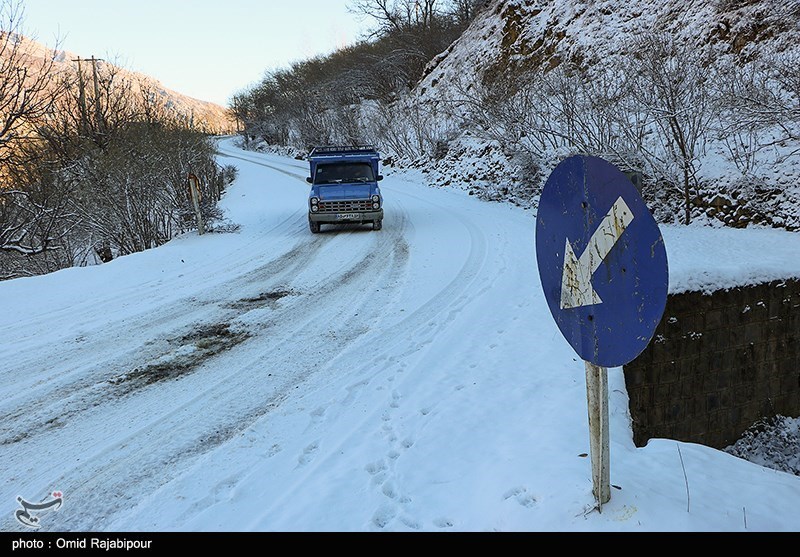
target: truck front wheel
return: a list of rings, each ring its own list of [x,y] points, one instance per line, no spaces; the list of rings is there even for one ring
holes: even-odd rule
[[[321,227],[320,223],[309,220],[309,227],[311,232],[316,234],[320,232]]]
[[[373,221],[373,230],[381,230],[382,228],[382,220],[377,220]]]

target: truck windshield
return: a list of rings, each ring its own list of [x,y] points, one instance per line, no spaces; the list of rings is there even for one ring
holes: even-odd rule
[[[374,173],[372,167],[369,163],[333,163],[329,164],[318,164],[314,180],[314,184],[330,184],[348,182],[348,183],[374,181]]]

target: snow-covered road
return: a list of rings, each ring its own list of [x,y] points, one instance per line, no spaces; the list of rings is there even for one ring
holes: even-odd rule
[[[46,525],[59,530],[107,529],[117,514],[130,508],[208,453],[219,448],[280,407],[298,407],[314,390],[349,393],[337,405],[349,405],[363,386],[398,376],[433,343],[444,343],[450,366],[468,366],[473,352],[502,344],[502,324],[488,325],[496,308],[481,297],[491,290],[530,282],[530,290],[537,288],[530,245],[523,264],[508,265],[517,255],[507,238],[530,236],[529,221],[499,205],[464,211],[456,196],[389,179],[384,182],[387,215],[383,231],[372,231],[369,226],[326,227],[320,235],[311,235],[306,224],[306,163],[222,148],[222,162],[240,166],[239,180],[224,202],[230,215],[241,227],[240,233],[183,237],[160,249],[124,258],[102,268],[76,269],[6,285],[4,299],[25,299],[14,316],[5,312],[0,332],[5,340],[0,373],[3,394],[0,409],[3,490],[0,497],[4,509],[20,495],[38,499],[49,485],[61,490],[69,504]],[[297,458],[310,462],[319,448],[310,437]],[[325,417],[325,405],[304,409],[312,423]],[[508,299],[508,306],[521,312],[525,299]],[[461,331],[480,330],[481,345]],[[288,444],[279,433],[267,449]],[[19,528],[13,520],[4,520],[5,528]]]
[[[619,370],[610,370],[613,498],[606,512],[593,514],[583,365],[560,335],[543,299],[534,257],[534,216],[522,209],[478,201],[462,192],[428,188],[407,174],[389,174],[382,183],[386,214],[382,231],[352,225],[311,235],[306,220],[306,162],[242,151],[229,139],[220,144],[220,163],[237,165],[240,174],[221,202],[238,233],[187,234],[162,247],[91,268],[74,269],[0,284],[0,529],[25,530],[14,518],[18,497],[40,502],[56,489],[64,494],[64,507],[41,517],[42,530],[75,531],[235,530],[671,530],[742,529],[741,510],[746,504],[749,529],[800,529],[795,502],[800,500],[798,478],[768,470],[705,447],[684,445],[681,463],[670,442],[640,450],[632,446],[624,382]],[[700,520],[685,522],[687,474],[692,480],[692,506]],[[721,461],[730,466],[721,476],[710,463]],[[771,482],[765,490],[754,477]]]

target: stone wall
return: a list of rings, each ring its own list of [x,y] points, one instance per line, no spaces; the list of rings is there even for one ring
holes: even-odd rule
[[[666,438],[695,443],[722,449],[736,442],[748,428],[761,418],[779,415],[800,417],[800,280],[788,280],[715,292],[711,295],[695,292],[670,294],[664,315],[647,349],[637,359],[623,367],[633,425],[634,444],[641,447],[651,438]]]

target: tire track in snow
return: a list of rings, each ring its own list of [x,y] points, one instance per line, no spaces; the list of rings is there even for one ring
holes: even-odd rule
[[[308,174],[307,167],[305,174],[295,172],[291,172],[277,166],[275,165],[278,164],[288,166],[292,168],[300,169],[299,166],[292,165],[285,163],[278,163],[274,161],[267,162],[262,159],[260,159],[253,157],[245,157],[239,154],[235,154],[221,150],[219,150],[220,155],[224,157],[235,159],[262,166],[281,173],[299,180],[306,184],[305,178]]]
[[[469,240],[469,250],[461,265],[446,284],[415,310],[396,322],[394,316],[383,316],[371,334],[366,335],[331,363],[330,369],[349,369],[342,400],[315,409],[310,417],[309,442],[315,439],[324,419],[333,419],[354,401],[360,391],[378,379],[392,383],[406,370],[405,359],[429,346],[440,332],[445,330],[474,297],[489,290],[495,279],[505,271],[505,266],[493,267],[487,273],[488,245],[485,233],[467,218],[457,213],[447,212],[447,208],[427,199],[400,190],[391,192],[399,197],[408,196],[415,202],[430,205],[455,219],[465,231]],[[405,435],[392,424],[400,406],[402,394],[394,388],[386,408],[376,409],[353,427],[353,433],[340,444],[329,449],[328,454],[334,455],[359,440],[372,421],[379,425],[377,433],[386,442],[386,456],[377,461],[364,463],[363,468],[368,476],[368,488],[381,494],[383,501],[373,513],[369,527],[379,530],[387,529],[397,521],[410,530],[423,529],[423,523],[412,515],[413,494],[404,492],[401,481],[394,473],[396,463],[415,443],[414,435]],[[298,488],[327,466],[327,459],[321,456],[316,464],[308,465],[296,483]],[[319,392],[328,389],[342,380],[341,375],[329,374],[316,376],[314,389]],[[400,199],[395,199],[395,207],[409,232],[413,230],[413,224],[408,211]],[[253,517],[251,524],[256,525],[265,517],[277,512],[286,501],[279,498],[261,516]],[[366,352],[370,357],[362,358]]]
[[[317,289],[315,296],[288,297],[280,311],[268,312],[262,309],[227,314],[239,320],[257,316],[262,320],[261,329],[255,329],[254,338],[237,347],[238,358],[233,369],[220,376],[217,367],[223,367],[228,356],[220,356],[190,377],[185,377],[157,389],[147,388],[119,401],[94,400],[86,409],[71,416],[73,423],[45,432],[35,439],[23,439],[15,447],[16,455],[30,463],[28,485],[49,485],[55,476],[63,490],[70,495],[72,513],[56,516],[49,526],[54,529],[100,529],[115,512],[133,503],[132,495],[125,495],[134,485],[137,491],[155,489],[170,478],[171,472],[229,439],[248,424],[279,406],[308,376],[318,372],[318,362],[329,362],[369,329],[357,327],[362,321],[379,321],[382,306],[363,294],[376,279],[396,280],[406,264],[408,251],[399,229],[393,233],[385,230],[376,234],[345,230],[338,234],[321,235],[296,248],[292,256],[284,256],[279,265],[273,262],[232,281],[227,293],[255,292],[277,287]],[[273,385],[260,387],[258,380],[266,381],[263,370],[276,362],[271,356],[290,341],[301,350],[293,362],[300,370],[287,374]],[[320,317],[352,308],[357,310],[354,315],[343,320],[338,330],[352,333],[351,337],[339,337],[336,344],[320,346],[318,342]],[[114,423],[118,416],[133,415],[133,406],[139,414],[152,417],[129,427],[125,436],[106,430],[112,440],[99,449],[94,449],[101,422]],[[365,256],[338,261],[337,271],[332,276],[330,266],[320,261],[335,244],[356,240],[372,247],[360,250]],[[58,439],[68,435],[81,459],[70,465],[53,458],[47,447],[58,445]],[[304,274],[318,276],[304,285],[294,286],[289,277]],[[193,415],[218,417],[216,423],[198,425],[193,423]],[[341,299],[334,296],[341,284],[349,283],[348,296]],[[44,402],[42,407],[31,414],[40,422],[49,407]],[[97,493],[118,493],[112,500],[97,502]],[[185,402],[173,407],[162,403],[174,397]],[[197,394],[188,400],[180,392],[188,389]],[[374,253],[388,253],[387,258],[374,257]],[[220,295],[219,305],[230,302]]]
[[[6,336],[12,331],[26,325],[33,330],[46,328],[59,319],[68,318],[72,323],[89,322],[98,311],[107,311],[111,314],[119,305],[134,304],[138,301],[145,286],[156,286],[161,284],[161,279],[153,279],[121,292],[117,291],[113,300],[97,300],[86,312],[73,306],[67,306],[57,310],[39,313],[34,320],[24,319],[10,326],[0,328],[0,335]],[[249,258],[258,253],[265,239],[276,234],[280,230],[297,229],[299,223],[306,224],[305,212],[299,209],[296,213],[290,214],[274,225],[262,231],[246,244],[238,249],[236,254],[226,256],[222,259],[218,258],[204,265],[200,265],[187,269],[186,273],[192,273],[196,280],[203,281],[203,277],[213,277],[220,273],[220,267],[225,265],[227,259],[232,259],[231,268],[241,264],[241,257],[236,257],[240,253],[247,253]],[[224,153],[224,155],[284,173],[305,183],[303,175],[296,173],[291,173],[261,161]],[[12,356],[19,361],[23,356],[20,352],[20,346],[16,346]],[[0,351],[0,358],[5,357],[7,353]],[[105,304],[102,309],[97,305]],[[1,374],[0,380],[6,379]]]
[[[9,423],[10,419],[28,413],[38,405],[47,404],[50,392],[41,393],[42,388],[49,389],[54,381],[61,383],[59,389],[62,405],[74,400],[76,391],[84,392],[106,382],[118,372],[135,368],[138,361],[156,359],[169,349],[163,342],[177,323],[202,325],[202,321],[192,316],[208,314],[207,304],[220,296],[220,285],[214,285],[196,296],[174,302],[168,307],[161,307],[157,315],[147,312],[136,318],[129,317],[109,330],[82,330],[80,338],[84,341],[66,342],[66,350],[61,351],[57,366],[50,360],[36,366],[42,359],[38,345],[27,353],[16,345],[13,356],[18,368],[27,370],[27,377],[41,377],[35,382],[29,381],[21,385],[10,380],[6,384],[13,384],[18,394],[7,397],[0,408],[0,423]],[[303,238],[290,250],[258,267],[238,281],[221,286],[244,296],[258,294],[250,285],[257,285],[257,278],[272,278],[276,274],[289,275],[305,264],[311,253],[320,247],[322,240],[313,241]],[[100,309],[93,303],[83,311],[67,308],[59,311],[60,316],[46,311],[35,323],[17,324],[17,328],[26,325],[33,330],[40,329],[57,318],[69,316],[73,322],[89,321],[98,311],[113,314],[120,305],[133,304],[141,299],[144,287],[152,285],[152,281],[130,290],[129,297],[116,296],[105,301],[107,309]],[[117,347],[122,328],[128,336],[138,336],[147,331],[160,331],[147,346],[133,346],[121,363],[118,351],[112,351],[108,358],[85,365],[86,354],[103,354],[109,352],[109,347]],[[249,243],[254,246],[290,221],[297,222],[297,216],[284,219]],[[4,428],[0,426],[0,444],[18,438],[21,434],[3,433]],[[235,157],[253,164],[284,172],[270,165],[242,157]],[[230,315],[220,314],[211,321],[222,324],[231,319]],[[56,427],[61,422],[53,417],[44,422]],[[219,271],[219,259],[206,265]],[[16,408],[25,407],[23,411],[8,410],[10,403],[16,403]],[[199,276],[215,276],[213,272],[194,272]],[[68,414],[83,410],[72,407]],[[89,385],[85,384],[88,377],[94,378]],[[302,179],[299,175],[289,173],[295,178]],[[7,379],[1,373],[0,379]]]

